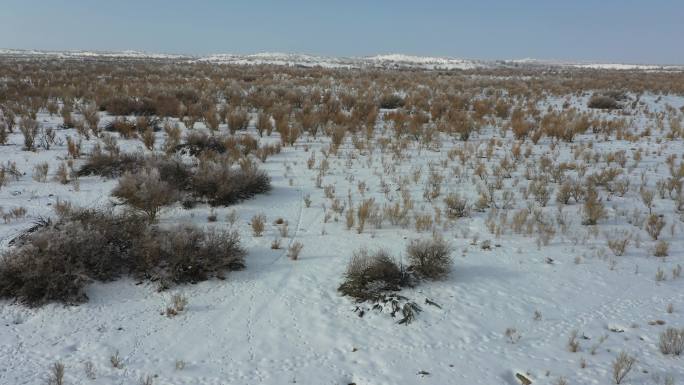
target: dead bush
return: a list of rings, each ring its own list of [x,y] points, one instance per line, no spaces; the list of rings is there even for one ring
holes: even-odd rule
[[[407,254],[411,268],[415,270],[420,277],[430,279],[441,279],[448,275],[450,270],[452,261],[451,256],[451,248],[445,241],[440,238],[433,239],[413,240],[407,247]]]

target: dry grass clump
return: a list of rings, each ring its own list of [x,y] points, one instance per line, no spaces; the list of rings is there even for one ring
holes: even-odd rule
[[[112,281],[124,275],[161,282],[163,288],[172,283],[197,282],[216,276],[221,277],[226,270],[243,269],[245,252],[241,247],[237,233],[231,232],[205,231],[192,227],[180,227],[169,230],[164,230],[151,225],[143,217],[127,213],[119,214],[111,212],[81,209],[64,210],[56,221],[45,220],[36,225],[33,229],[12,242],[14,246],[4,252],[0,261],[0,297],[16,299],[21,302],[34,306],[50,302],[77,303],[86,301],[87,297],[83,289],[89,281]]]

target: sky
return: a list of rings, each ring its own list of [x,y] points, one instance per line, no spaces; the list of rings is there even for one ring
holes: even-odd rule
[[[136,50],[158,53],[179,53],[188,54],[280,52],[336,56],[361,56],[392,53],[491,60],[528,58],[556,60],[662,64],[684,64],[684,0],[489,0],[467,1],[427,0],[348,0],[344,1],[284,0],[116,0],[112,1],[82,0],[0,0],[0,48],[56,50],[90,50],[109,51]]]

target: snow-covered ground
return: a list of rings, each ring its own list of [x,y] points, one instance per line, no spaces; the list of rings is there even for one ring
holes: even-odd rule
[[[653,189],[657,180],[669,175],[665,160],[671,153],[680,158],[684,150],[682,140],[667,141],[657,132],[634,142],[581,134],[572,144],[560,143],[551,150],[546,139],[532,146],[530,162],[535,165],[544,154],[556,161],[573,161],[573,147],[592,142],[594,152],[643,150],[643,159],[634,167],[624,168],[632,188],[623,198],[612,194],[605,203],[608,215],[598,228],[580,225],[576,203],[564,207],[568,222],[546,245],[538,245],[536,238],[505,230],[498,236],[488,231],[487,214],[474,211],[470,217],[448,222],[444,217],[435,228],[454,248],[453,271],[446,280],[426,283],[401,293],[421,304],[423,311],[411,325],[400,325],[387,314],[369,310],[363,318],[353,311],[358,305],[336,292],[352,252],[362,247],[385,249],[401,257],[409,240],[430,237],[431,233],[384,223],[380,229],[370,225],[361,233],[346,229],[344,216],[332,213],[331,202],[315,182],[329,137],[303,138],[260,166],[272,177],[273,191],[228,208],[217,208],[218,222],[207,223],[208,206],[186,210],[176,205],[161,212],[161,225],[187,222],[202,226],[229,227],[227,216],[234,209],[240,219],[236,225],[248,253],[246,270],[230,273],[225,281],[213,280],[158,293],[154,284],[125,280],[88,286],[89,301],[79,306],[49,305],[33,309],[4,300],[0,304],[0,384],[44,384],[50,364],[60,360],[66,367],[65,384],[137,384],[143,376],[154,376],[154,384],[508,384],[519,384],[514,373],[523,373],[536,384],[556,384],[561,376],[571,384],[611,384],[611,364],[619,351],[626,351],[638,359],[624,384],[662,384],[669,375],[678,383],[684,382],[684,358],[661,355],[657,337],[667,326],[684,327],[684,278],[672,278],[671,270],[684,262],[684,227],[670,200],[656,197],[653,211],[665,215],[667,224],[662,237],[670,243],[670,257],[656,258],[652,254],[653,243],[643,229],[627,223],[634,209],[647,213],[637,190],[643,179]],[[430,165],[437,165],[446,178],[434,206],[441,207],[444,194],[458,192],[473,202],[478,198],[472,168],[456,173],[461,161],[449,157],[449,150],[463,147],[464,143],[444,136],[440,148],[423,148],[413,141],[398,159],[378,145],[383,130],[379,126],[372,151],[356,149],[350,138],[328,160],[330,166],[321,183],[334,186],[334,195],[344,203],[350,194],[355,203],[372,196],[381,205],[401,198],[397,190],[401,179],[419,178],[409,184],[417,213],[434,213],[433,204],[422,199]],[[67,151],[64,144],[36,152],[21,151],[22,134],[13,133],[7,146],[0,146],[0,161],[13,161],[24,175],[0,189],[0,204],[6,212],[15,207],[26,207],[27,218],[0,224],[0,248],[39,217],[53,214],[50,206],[63,199],[85,207],[107,207],[115,181],[83,176],[78,186],[32,180],[33,166],[48,161],[51,178]],[[491,158],[469,159],[469,166],[481,161],[492,167],[508,154],[512,141],[510,133],[502,139],[500,129],[489,126],[467,143],[479,152],[485,152],[491,138],[500,139]],[[288,260],[285,249],[271,250],[271,241],[280,234],[273,221],[281,217],[290,224],[285,246],[297,240],[305,245],[298,261]],[[634,235],[624,256],[615,257],[607,248],[605,233],[625,229]],[[182,293],[190,300],[186,311],[172,319],[162,315],[172,293]],[[650,111],[663,111],[666,103],[681,109],[684,97],[641,97]],[[253,237],[248,222],[258,212],[267,215],[269,225],[263,237]],[[504,183],[516,192],[526,183],[523,165]],[[141,140],[119,140],[124,151],[145,151]],[[640,127],[654,124],[641,106],[634,122]],[[579,350],[570,353],[567,341],[574,329],[578,332]],[[56,128],[60,119],[39,113],[39,121]],[[558,208],[553,197],[543,212],[555,219]],[[587,176],[608,166],[601,160],[588,166]],[[84,363],[93,363],[96,379],[87,379]],[[124,367],[113,368],[109,358],[118,352]],[[510,214],[528,206],[518,195]],[[74,130],[57,130],[59,138],[78,136]],[[655,281],[657,269],[665,271],[667,280]],[[314,153],[316,166],[309,170],[306,162]],[[586,104],[586,98],[573,99],[579,109]],[[97,139],[83,142],[86,153]],[[163,133],[157,133],[157,147],[164,141]],[[425,303],[426,298],[439,304],[440,308]],[[490,239],[491,250],[481,248]],[[303,204],[309,194],[312,206]]]

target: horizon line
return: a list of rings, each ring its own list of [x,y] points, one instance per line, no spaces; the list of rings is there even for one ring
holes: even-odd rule
[[[465,57],[432,55],[422,55],[400,52],[390,52],[365,55],[331,55],[289,51],[260,51],[249,53],[227,52],[214,52],[202,54],[194,54],[179,52],[168,52],[134,49],[85,49],[77,48],[61,49],[15,48],[0,47],[0,55],[6,55],[10,51],[33,53],[54,54],[65,53],[74,54],[83,53],[106,54],[111,55],[133,53],[150,56],[159,55],[175,56],[179,58],[206,58],[219,55],[234,56],[279,55],[306,56],[315,58],[330,59],[369,59],[390,56],[404,56],[408,58],[454,60],[486,63],[505,62],[527,62],[545,64],[568,65],[621,65],[667,67],[683,67],[684,63],[655,63],[643,62],[609,61],[573,59],[539,58],[528,57],[522,58],[509,58],[485,59]]]

